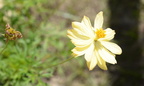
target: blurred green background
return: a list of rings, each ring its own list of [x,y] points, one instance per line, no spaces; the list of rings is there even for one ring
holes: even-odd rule
[[[4,34],[5,26],[8,23],[14,28],[19,31],[23,34],[23,38],[15,41],[11,41],[8,45],[4,52],[0,56],[0,86],[143,86],[144,84],[144,36],[144,1],[142,0],[0,0],[0,34]],[[70,41],[66,34],[67,29],[71,28],[71,22],[76,21],[81,21],[82,17],[85,15],[89,17],[93,23],[94,19],[96,15],[100,11],[104,11],[104,27],[110,27],[116,31],[115,41],[121,46],[123,50],[123,54],[116,57],[118,64],[114,65],[108,64],[108,71],[104,71],[97,67],[93,70],[89,71],[86,65],[85,61],[83,57],[79,57],[71,60],[63,64],[56,67],[51,68],[50,66],[58,63],[67,59],[71,57],[71,49],[75,47]],[[0,51],[5,47],[6,43],[4,40],[3,36],[0,36]]]

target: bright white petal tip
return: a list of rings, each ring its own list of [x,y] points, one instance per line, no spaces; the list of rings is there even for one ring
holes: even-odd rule
[[[120,55],[122,52],[122,50],[117,44],[110,42],[109,42],[104,41],[100,43],[111,52],[115,54],[116,54]]]

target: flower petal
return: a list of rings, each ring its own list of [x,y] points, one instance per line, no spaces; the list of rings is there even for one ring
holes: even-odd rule
[[[103,38],[97,39],[100,41],[108,41],[113,39],[115,34],[115,31],[110,28],[105,29],[106,33],[105,31],[106,36]]]
[[[110,51],[115,54],[121,55],[120,54],[122,53],[122,49],[116,44],[111,42],[102,41],[101,44]]]
[[[96,16],[94,23],[94,28],[95,30],[98,29],[102,28],[104,18],[103,20],[103,12],[101,12],[103,11],[99,12]]]
[[[97,62],[96,55],[94,51],[93,51],[92,55],[91,60],[90,62],[87,62],[87,67],[88,65],[89,70],[94,70],[92,69],[96,66]]]
[[[94,68],[97,64],[97,60],[95,56],[91,58],[93,59],[91,60],[89,70],[93,70]]]
[[[98,65],[101,69],[106,70],[107,70],[106,62],[100,57],[100,61],[98,61]],[[100,64],[100,62],[101,62],[101,63]]]
[[[73,29],[69,29],[68,31],[67,29],[67,36],[72,39],[77,39],[84,40],[88,40],[90,38],[86,36],[78,31],[77,31]]]
[[[72,27],[79,32],[84,34],[85,36],[89,36],[89,34],[87,30],[83,24],[79,22],[72,22]]]
[[[109,40],[112,40],[114,38],[115,32],[115,31],[110,28],[106,28],[108,29],[105,29],[106,33],[106,37],[105,38]]]
[[[90,37],[96,36],[94,34],[93,28],[90,21],[88,17],[84,16],[82,20],[81,24],[83,24],[83,27],[84,25],[86,32],[87,30],[87,34],[88,32]]]
[[[83,47],[76,47],[73,49],[72,50],[74,57],[80,56],[84,54],[85,54],[85,52],[89,47],[90,45]]]
[[[101,69],[106,70],[107,70],[106,62],[101,58],[96,48],[95,51],[98,62],[98,65]]]
[[[92,42],[92,40],[81,40],[73,39],[75,40],[71,40],[74,45],[78,47],[83,47],[91,44]]]
[[[101,65],[98,61],[98,65],[101,69],[106,70],[107,70],[106,62],[102,59],[101,60],[102,64]]]
[[[73,39],[75,40],[71,40],[74,45],[78,47],[83,47],[91,44],[93,40],[81,40]]]
[[[73,29],[69,29],[67,32],[67,36],[71,39],[72,43],[76,46],[86,46],[90,44],[93,40],[86,36],[80,34]]]
[[[86,61],[89,61],[87,62],[91,61],[91,58],[93,54],[94,49],[94,45],[93,42],[87,50],[86,50],[85,54],[84,58],[85,56]]]
[[[72,22],[72,27],[75,28],[82,30],[80,31],[85,31],[81,23],[79,22]]]
[[[90,29],[92,29],[92,26],[90,20],[87,16],[84,16],[81,23],[85,24],[86,27]]]
[[[98,42],[96,43],[95,43],[98,50],[98,52],[102,59],[107,62],[112,64],[116,64],[117,62],[115,58],[115,55],[114,54],[110,52],[106,49]]]

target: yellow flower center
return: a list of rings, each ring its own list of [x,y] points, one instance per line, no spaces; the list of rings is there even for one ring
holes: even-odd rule
[[[105,31],[101,28],[102,29],[99,29],[95,32],[97,36],[96,39],[103,38],[106,36],[105,32],[107,31]]]

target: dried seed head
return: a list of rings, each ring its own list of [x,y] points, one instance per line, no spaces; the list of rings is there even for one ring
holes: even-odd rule
[[[15,40],[19,38],[22,38],[22,36],[21,32],[14,30],[16,29],[10,28],[12,27],[8,24],[6,25],[5,34],[4,35],[7,41],[10,40]]]

